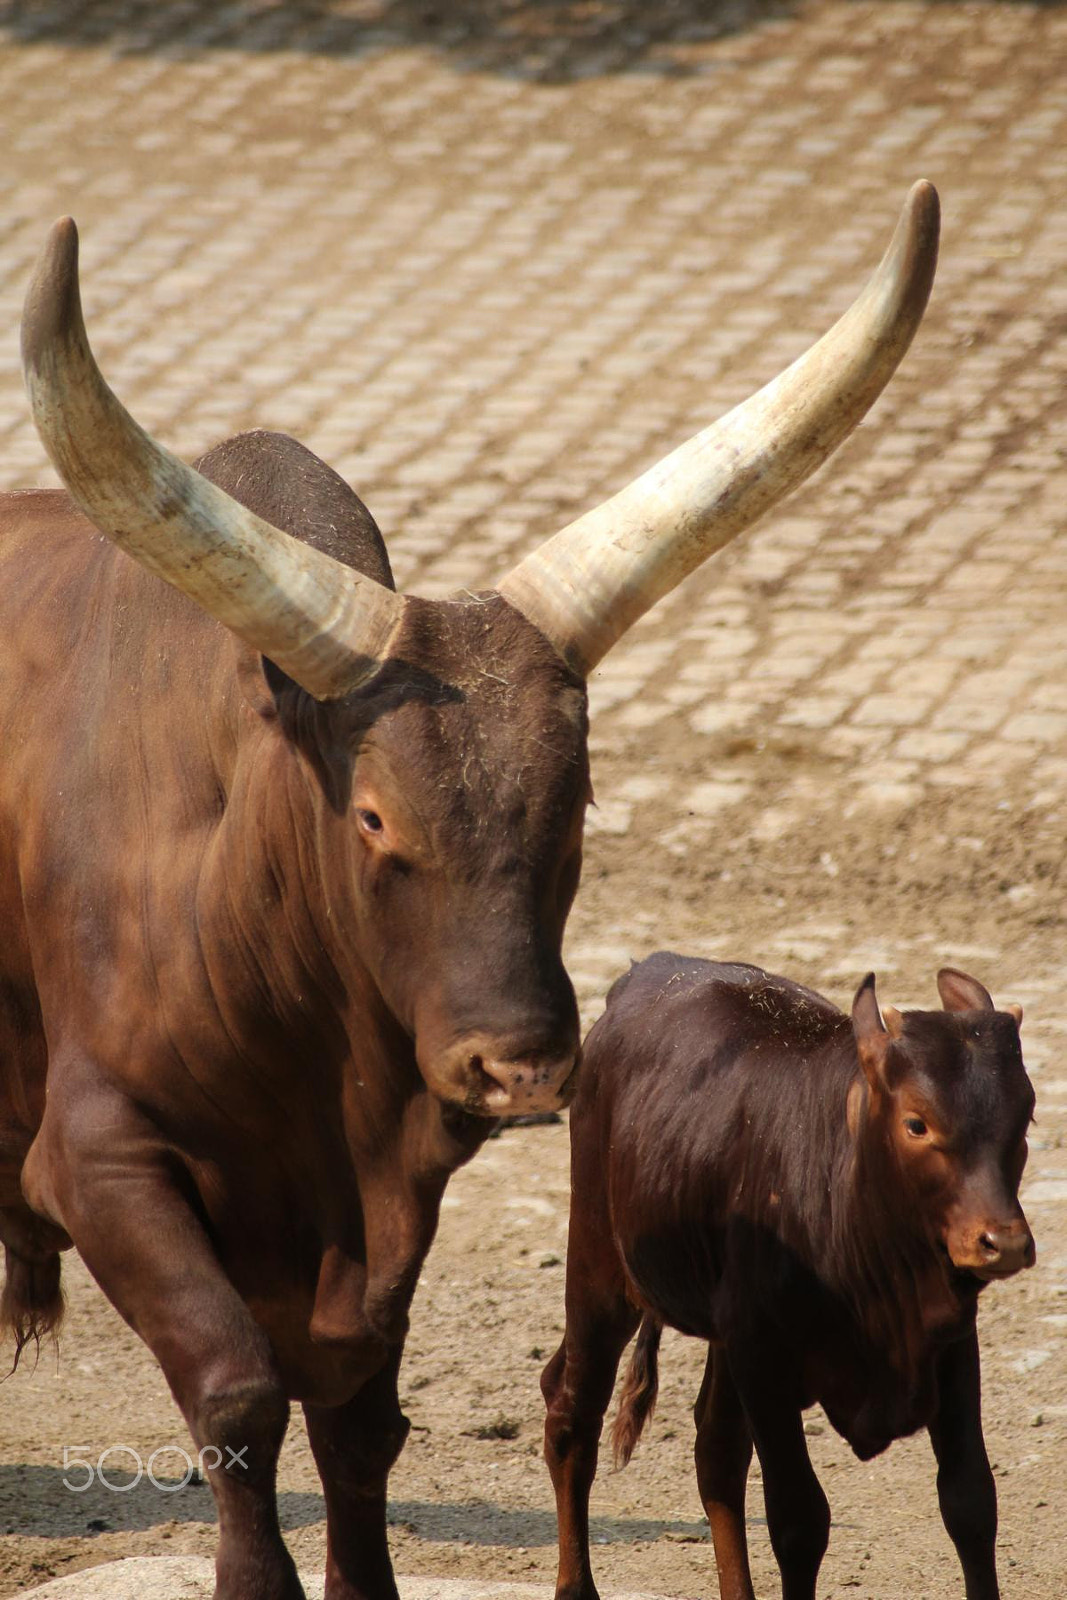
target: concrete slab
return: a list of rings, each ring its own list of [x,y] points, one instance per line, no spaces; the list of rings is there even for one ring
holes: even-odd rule
[[[213,1562],[203,1557],[139,1557],[103,1564],[22,1592],[15,1600],[101,1600],[210,1600],[214,1586]],[[552,1588],[545,1584],[481,1583],[477,1581],[420,1577],[398,1578],[401,1600],[551,1600]],[[308,1600],[322,1600],[324,1586],[322,1575],[301,1573]],[[662,1600],[656,1596],[615,1592],[604,1600]]]

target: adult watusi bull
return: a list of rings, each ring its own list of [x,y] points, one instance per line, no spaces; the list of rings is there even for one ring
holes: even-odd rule
[[[69,493],[22,493],[0,504],[0,917],[0,1059],[3,1063],[0,1228],[9,1264],[3,1311],[19,1345],[53,1325],[60,1311],[58,1252],[73,1243],[110,1299],[157,1356],[198,1447],[217,1453],[218,1600],[292,1600],[301,1590],[278,1528],[273,1477],[291,1399],[302,1401],[327,1500],[329,1600],[395,1597],[385,1533],[385,1479],[406,1432],[395,1390],[409,1303],[449,1174],[478,1148],[496,1115],[564,1104],[578,1059],[577,1009],[559,952],[577,880],[588,782],[584,677],[653,601],[817,466],[873,402],[906,348],[925,306],[937,253],[937,194],[920,183],[870,288],[823,341],[760,394],[521,562],[495,590],[440,603],[396,595],[378,529],[356,496],[324,465],[288,438],[245,434],[187,468],[142,433],[99,376],[81,322],[74,224],[57,223],[30,286],[23,330],[24,367],[36,423]]]

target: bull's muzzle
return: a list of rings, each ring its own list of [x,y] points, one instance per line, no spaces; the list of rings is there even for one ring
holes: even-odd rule
[[[470,1113],[492,1117],[523,1115],[562,1109],[569,1103],[575,1084],[579,1054],[577,1042],[561,1050],[530,1049],[516,1050],[487,1035],[470,1035],[460,1040],[421,1069],[432,1089],[444,1098],[462,1104]]]

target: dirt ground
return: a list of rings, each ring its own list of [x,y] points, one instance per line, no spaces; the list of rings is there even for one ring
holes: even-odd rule
[[[85,227],[89,323],[145,422],[186,455],[252,421],[292,429],[356,482],[385,528],[400,584],[430,594],[489,580],[513,556],[775,372],[848,303],[879,254],[908,181],[926,174],[942,187],[947,217],[939,289],[915,349],[868,423],[793,503],[634,629],[591,684],[596,800],[567,951],[587,1023],[626,962],[662,947],[758,962],[819,988],[843,1006],[871,967],[884,1003],[932,1006],[937,966],[958,964],[1027,1011],[1023,1037],[1039,1100],[1024,1199],[1039,1244],[1037,1269],[982,1296],[985,1423],[1000,1499],[1005,1600],[1062,1600],[1067,1559],[1067,1080],[1058,1056],[1064,1037],[1067,744],[1067,287],[1067,22],[1060,6],[868,3],[455,5],[86,4],[0,5],[0,85],[8,158],[0,183],[0,317],[14,329],[27,266],[52,215],[73,208]],[[568,1196],[566,1123],[501,1133],[452,1183],[416,1302],[400,1392],[413,1429],[391,1483],[391,1537],[397,1572],[551,1580],[556,1552],[537,1377],[560,1337]],[[61,1342],[0,1385],[0,1595],[124,1554],[214,1551],[214,1513],[206,1487],[176,1488],[188,1439],[156,1367],[70,1256]],[[714,1593],[714,1564],[692,1474],[692,1416],[704,1351],[668,1335],[656,1418],[628,1471],[602,1474],[594,1493],[595,1568],[602,1587],[689,1597]],[[921,1437],[861,1465],[816,1413],[808,1440],[835,1519],[819,1596],[951,1600],[963,1587],[937,1513],[931,1452]],[[324,1560],[323,1504],[301,1421],[294,1416],[279,1475],[283,1526],[301,1566]],[[10,353],[3,367],[0,418],[11,487],[46,480]],[[778,1592],[755,1475],[748,1510],[757,1591]],[[106,1463],[114,1488],[66,1488],[63,1450]],[[125,1484],[120,1445],[154,1460],[161,1487]]]

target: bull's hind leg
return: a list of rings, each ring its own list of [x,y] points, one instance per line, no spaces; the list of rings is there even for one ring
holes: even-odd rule
[[[730,1372],[724,1348],[712,1344],[709,1349],[703,1381],[694,1411],[697,1428],[695,1458],[699,1491],[712,1532],[721,1600],[754,1600],[748,1559],[745,1513],[746,1483],[753,1447],[748,1421]]]
[[[626,1297],[624,1280],[609,1230],[602,1229],[597,1204],[574,1203],[572,1207],[567,1266],[565,1337],[543,1374],[541,1384],[546,1403],[545,1455],[556,1496],[559,1543],[559,1566],[555,1600],[598,1600],[590,1565],[588,1519],[589,1495],[596,1471],[604,1415],[610,1401],[621,1354],[639,1323],[639,1314]]]
[[[186,1419],[214,1492],[219,1518],[215,1600],[303,1600],[303,1591],[279,1528],[275,1495],[276,1461],[288,1422],[288,1405],[269,1343],[223,1270],[197,1213],[186,1197],[152,1128],[140,1120],[122,1096],[94,1093],[80,1097],[67,1126],[59,1123],[58,1106],[50,1107],[45,1134],[27,1159],[27,1183],[34,1204],[62,1221],[93,1276],[122,1316],[152,1350]]]
[[[402,1350],[398,1346],[385,1364],[347,1404],[335,1407],[304,1405],[309,1438],[323,1485],[327,1511],[327,1543],[326,1600],[398,1600],[388,1549],[386,1526],[387,1476],[401,1449],[409,1426],[400,1409],[396,1385]]]

